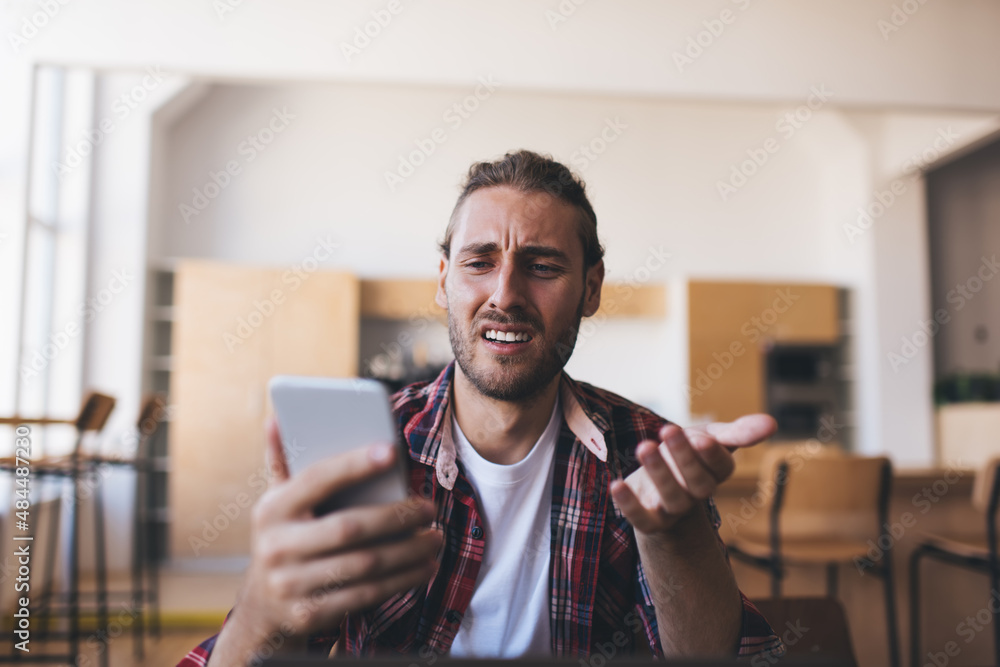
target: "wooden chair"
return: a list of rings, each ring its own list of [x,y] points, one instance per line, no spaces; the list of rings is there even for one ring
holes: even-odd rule
[[[64,609],[52,609],[65,600],[53,592],[54,571],[59,535],[61,503],[52,503],[53,512],[48,523],[49,532],[46,538],[46,556],[40,595],[33,599],[33,613],[38,615],[40,628],[38,638],[42,640],[47,637],[50,618],[54,615],[68,616],[69,629],[64,638],[69,642],[68,658],[75,663],[79,653],[80,626],[79,553],[79,514],[77,506],[82,482],[90,472],[83,447],[87,434],[100,432],[104,427],[117,402],[113,397],[97,392],[90,392],[84,398],[76,419],[28,418],[16,416],[3,418],[0,423],[13,425],[30,424],[40,425],[71,424],[76,428],[76,438],[73,450],[68,456],[52,456],[31,458],[32,476],[71,479],[74,499],[69,505],[69,578]],[[97,613],[99,627],[108,626],[108,608],[106,590],[106,566],[103,516],[103,497],[100,484],[96,484],[94,499],[95,521],[95,573],[97,581]],[[0,464],[0,469],[12,470],[16,461],[5,458]],[[61,659],[68,656],[34,655],[34,659],[46,660]],[[102,653],[102,664],[107,665],[106,637]]]
[[[146,397],[143,401],[136,424],[136,450],[132,459],[100,458],[98,463],[130,467],[135,471],[135,498],[133,512],[133,543],[131,569],[132,580],[130,594],[132,606],[136,614],[133,626],[133,647],[135,658],[143,659],[143,635],[145,631],[147,614],[150,618],[150,630],[159,637],[160,628],[159,605],[159,571],[157,561],[149,557],[147,550],[151,533],[150,528],[154,520],[149,511],[147,500],[155,467],[155,457],[152,448],[153,438],[160,430],[165,420],[167,407],[165,398],[157,393]]]
[[[857,665],[845,612],[839,600],[828,597],[791,597],[753,600],[753,603],[767,620],[778,635],[782,637],[787,650],[786,657],[794,660],[800,657],[804,659],[829,658],[835,660],[837,664],[853,667]],[[802,628],[809,628],[806,633]]]
[[[844,456],[831,451],[822,455],[793,459],[778,452],[772,466],[762,466],[762,482],[769,482],[774,490],[770,503],[758,512],[760,517],[740,528],[728,548],[733,558],[770,572],[773,597],[779,598],[786,567],[790,565],[825,566],[827,575],[827,596],[836,598],[838,567],[844,564],[866,563],[862,573],[874,574],[883,580],[890,662],[893,667],[899,667],[898,638],[891,547],[894,539],[888,532],[888,511],[892,474],[890,461],[885,457],[868,458]],[[870,542],[878,543],[891,545],[877,562],[868,561]]]
[[[977,472],[973,488],[972,505],[985,516],[985,532],[967,539],[957,539],[934,535],[927,536],[912,553],[910,559],[910,620],[911,664],[917,667],[920,663],[920,607],[919,590],[920,578],[919,567],[923,558],[929,558],[960,567],[988,574],[990,583],[990,592],[1000,596],[1000,561],[998,555],[997,522],[1000,499],[1000,457],[995,457]],[[1000,619],[994,616],[993,621],[995,664],[1000,665]]]
[[[41,460],[35,468],[41,474],[70,478],[73,491],[73,501],[70,505],[69,530],[69,581],[66,612],[70,627],[68,637],[72,653],[76,653],[80,634],[79,624],[81,613],[79,582],[79,507],[81,483],[85,480],[89,472],[83,445],[88,433],[98,433],[103,430],[116,404],[116,399],[100,392],[90,392],[85,397],[75,424],[77,436],[73,451],[69,457],[50,457]],[[96,602],[98,627],[106,628],[109,622],[107,590],[106,546],[105,535],[102,484],[96,482],[94,486],[93,507],[94,511]],[[58,511],[50,525],[46,580],[47,584],[43,592],[43,600],[50,603],[55,600],[52,590],[53,574],[52,570],[56,557],[56,547],[58,543]],[[45,611],[41,616],[43,620],[43,628],[47,630],[52,604],[46,604]],[[106,666],[107,647],[105,638],[101,664]]]

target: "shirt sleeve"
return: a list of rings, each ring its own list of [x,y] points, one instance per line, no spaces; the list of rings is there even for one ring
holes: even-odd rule
[[[741,658],[759,656],[778,658],[784,655],[785,651],[784,645],[760,612],[740,590],[740,595],[743,607],[742,612],[740,637],[738,644],[735,648],[736,656]],[[641,616],[643,620],[647,637],[650,643],[650,649],[654,656],[662,658],[663,654],[659,639],[651,590],[641,560],[638,564],[638,575],[639,595],[637,600]],[[718,533],[721,517],[713,501],[709,498],[706,502],[706,509],[711,519],[721,548],[725,551],[725,546]]]
[[[218,633],[207,639],[187,653],[178,663],[176,667],[204,667],[208,662],[218,637]],[[332,632],[317,633],[310,636],[307,645],[307,654],[312,655],[316,654],[327,656],[338,639],[340,634],[339,629]],[[227,622],[232,611],[226,617]]]
[[[207,663],[210,656],[218,635],[216,634],[202,642],[201,644],[195,647],[184,656],[177,665],[177,667],[204,667]]]

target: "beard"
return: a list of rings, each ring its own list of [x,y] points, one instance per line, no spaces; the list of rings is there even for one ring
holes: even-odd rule
[[[584,308],[584,295],[580,299],[571,326],[555,333],[552,339],[545,332],[542,322],[523,314],[503,315],[475,318],[471,324],[468,332],[462,332],[450,309],[448,315],[449,338],[458,365],[472,384],[481,394],[495,400],[519,403],[528,402],[543,390],[563,369],[574,349]],[[541,359],[537,353],[532,356],[496,356],[492,359],[502,367],[498,370],[485,368],[486,364],[476,360],[477,346],[480,338],[478,325],[484,322],[492,322],[502,325],[522,324],[532,327],[533,342],[540,352]]]

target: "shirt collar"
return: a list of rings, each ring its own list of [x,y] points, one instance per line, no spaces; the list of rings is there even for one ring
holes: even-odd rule
[[[437,480],[444,488],[452,490],[458,475],[456,447],[452,427],[452,388],[455,364],[454,360],[441,372],[437,378],[418,391],[425,401],[423,408],[407,420],[404,428],[412,458],[435,469]],[[564,420],[578,440],[603,463],[607,460],[608,452],[605,435],[611,424],[610,415],[606,407],[588,395],[584,387],[562,372],[560,384],[560,398]]]

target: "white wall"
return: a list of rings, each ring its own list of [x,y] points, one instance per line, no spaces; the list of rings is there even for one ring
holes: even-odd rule
[[[667,3],[656,0],[510,0],[500,3],[477,0],[399,0],[400,11],[363,51],[348,61],[340,48],[379,11],[385,11],[390,0],[327,2],[323,0],[228,0],[236,9],[220,16],[213,8],[221,4],[202,0],[92,0],[69,3],[21,49],[17,56],[111,67],[157,64],[182,72],[257,78],[341,79],[456,84],[470,81],[489,70],[510,86],[698,98],[795,100],[811,85],[821,81],[839,92],[844,103],[867,105],[916,105],[934,108],[1000,109],[1000,88],[994,75],[1000,65],[1000,47],[994,32],[1000,21],[1000,5],[989,0],[911,1],[893,0],[675,0]],[[706,46],[691,65],[678,68],[673,57],[706,30],[706,20],[720,34],[699,36]],[[36,10],[34,3],[22,2],[9,13],[8,24],[16,27],[21,16]],[[883,31],[878,22],[893,20],[893,6],[906,6],[913,15],[897,14],[898,30]],[[552,12],[569,14],[567,21],[551,22]],[[723,10],[732,12],[728,26],[718,21]]]
[[[862,200],[854,202],[841,227],[856,246],[870,245],[871,260],[866,268],[873,289],[859,295],[857,327],[870,333],[860,339],[859,357],[856,370],[859,381],[859,402],[870,409],[871,419],[863,422],[860,440],[863,450],[872,453],[890,452],[899,467],[927,465],[935,460],[932,394],[933,380],[933,345],[920,346],[913,357],[899,363],[904,337],[909,340],[931,316],[926,204],[921,169],[997,130],[997,118],[991,115],[934,113],[918,115],[853,112],[848,117],[871,147],[870,158],[871,181]],[[866,228],[859,207],[875,214]]]
[[[315,234],[333,228],[345,245],[336,261],[365,275],[426,275],[435,260],[433,247],[468,163],[519,145],[547,151],[567,160],[615,114],[630,126],[583,174],[592,188],[614,278],[626,276],[645,261],[650,245],[663,245],[674,257],[653,279],[671,282],[670,318],[663,323],[615,322],[601,327],[583,343],[570,371],[660,408],[669,418],[686,419],[683,282],[688,276],[829,281],[857,289],[859,443],[865,452],[887,451],[904,464],[930,463],[929,349],[897,374],[886,368],[886,353],[927,310],[922,200],[916,185],[868,232],[851,244],[842,230],[877,187],[898,177],[903,159],[924,147],[942,122],[970,122],[964,141],[997,125],[1000,4],[983,0],[928,2],[884,36],[877,21],[890,19],[898,0],[656,2],[651,0],[486,3],[479,0],[401,0],[402,12],[350,63],[340,47],[389,1],[245,0],[222,18],[204,0],[90,0],[66,4],[18,48],[0,49],[0,78],[7,93],[0,107],[0,270],[0,307],[12,313],[18,288],[29,70],[38,61],[136,71],[152,65],[197,76],[268,80],[326,81],[328,85],[214,89],[212,105],[197,103],[193,115],[179,114],[163,179],[143,180],[150,159],[148,123],[156,105],[144,105],[100,158],[95,196],[95,251],[88,289],[99,287],[114,267],[182,253],[265,263],[292,262],[310,249]],[[131,421],[139,385],[142,313],[136,290],[89,333],[88,359],[87,380],[127,397],[117,419]],[[191,226],[178,224],[177,204],[237,152],[240,141],[263,126],[275,104],[287,105],[298,119]],[[478,77],[492,74],[502,87],[396,192],[387,191],[381,174],[440,122],[443,109],[471,92]],[[798,104],[819,84],[836,94],[730,201],[721,202],[714,184],[774,132],[779,113]],[[12,404],[13,322],[0,328],[0,407]],[[34,2],[15,2],[0,10],[0,33],[22,34],[39,9]],[[679,70],[673,56],[699,35],[709,44],[695,61]],[[726,8],[736,17],[715,39],[702,32]],[[575,7],[566,22],[548,22],[560,7]],[[621,358],[609,354],[622,340],[632,343]]]
[[[992,115],[843,112],[829,102],[813,111],[797,105],[703,103],[499,89],[455,129],[441,115],[473,88],[391,86],[374,84],[302,84],[274,86],[214,86],[184,115],[166,125],[162,203],[154,218],[152,259],[191,255],[260,264],[295,263],[309,251],[317,236],[330,233],[343,245],[328,268],[345,268],[366,276],[432,276],[436,268],[436,247],[468,164],[519,146],[550,153],[580,170],[587,181],[607,251],[608,280],[633,280],[655,250],[671,256],[650,280],[675,284],[690,277],[835,283],[855,290],[857,425],[861,451],[893,453],[902,465],[932,463],[929,350],[923,350],[906,377],[890,376],[885,357],[898,329],[910,327],[926,308],[924,224],[915,185],[877,224],[855,236],[845,231],[894,169],[898,177],[911,154],[921,152],[944,122],[958,132],[948,151],[972,140],[995,125]],[[667,322],[612,321],[585,330],[568,370],[578,377],[608,387],[680,421],[686,420],[686,338],[681,334],[686,305],[673,294]],[[448,138],[401,185],[387,186],[384,175],[439,126]],[[778,148],[738,190],[721,195],[718,184],[770,138]],[[277,107],[296,117],[250,162],[240,143],[265,126]],[[241,171],[194,215],[196,194],[233,159]],[[621,131],[592,162],[579,149],[600,135],[609,118]],[[781,120],[794,109],[805,118],[793,133]]]

